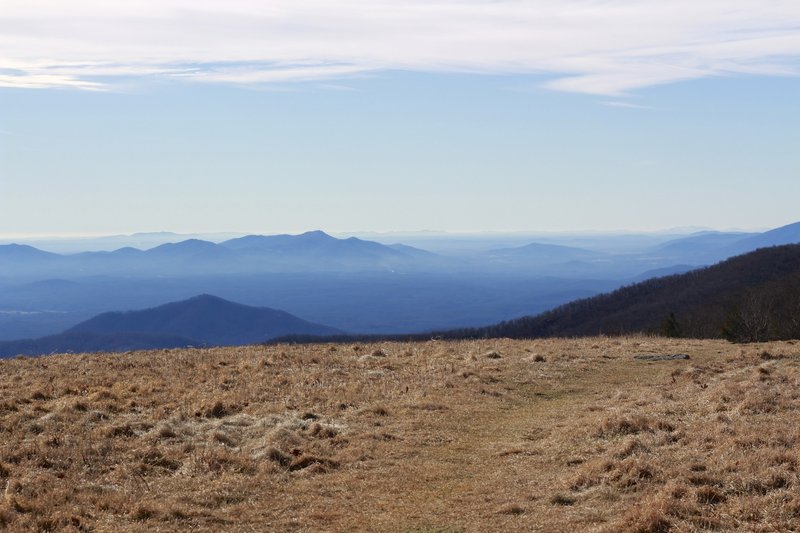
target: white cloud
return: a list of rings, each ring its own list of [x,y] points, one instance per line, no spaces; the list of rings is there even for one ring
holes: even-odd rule
[[[133,3],[104,0],[3,0],[0,10],[0,87],[69,87],[95,90],[115,85],[115,78],[144,76],[219,83],[260,84],[329,80],[384,70],[502,74],[546,74],[555,78],[545,85],[551,89],[613,96],[650,86],[717,75],[738,74],[797,75],[800,58],[800,1],[796,0],[192,0],[139,0]]]
[[[315,81],[352,75],[364,72],[366,69],[357,66],[343,65],[305,65],[288,67],[280,66],[269,68],[257,65],[248,65],[229,68],[198,69],[181,75],[186,78],[210,82],[242,84]]]

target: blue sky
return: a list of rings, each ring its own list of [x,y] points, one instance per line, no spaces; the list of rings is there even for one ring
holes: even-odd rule
[[[79,0],[70,12],[53,1],[11,2],[6,23],[0,19],[0,96],[0,234],[91,234],[166,230],[184,232],[276,232],[321,228],[332,231],[442,230],[459,231],[512,231],[653,230],[686,225],[725,228],[766,228],[800,220],[800,76],[800,8],[791,2],[709,1],[700,8],[682,0],[667,8],[656,2],[499,1],[373,2],[368,10],[360,0],[335,3],[313,0],[299,10],[280,0],[266,13],[263,2],[186,2],[140,2],[117,13],[97,1]]]

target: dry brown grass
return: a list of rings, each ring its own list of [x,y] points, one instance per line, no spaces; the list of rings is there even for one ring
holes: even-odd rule
[[[0,361],[0,529],[51,531],[363,531],[446,532],[469,531],[692,531],[696,530],[787,531],[800,528],[800,346],[788,342],[739,347],[722,342],[668,340],[641,337],[527,341],[497,340],[406,344],[278,346],[144,352],[120,355],[70,355]],[[634,353],[690,353],[690,361],[634,362]]]

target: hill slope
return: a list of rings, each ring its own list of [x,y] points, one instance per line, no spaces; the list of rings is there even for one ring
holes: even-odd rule
[[[667,258],[672,261],[683,262],[690,262],[695,265],[704,264],[711,264],[731,256],[755,250],[760,246],[745,247],[739,251],[728,250],[733,246],[754,235],[746,233],[703,232],[702,233],[669,241],[656,247],[652,252],[659,257]]]
[[[45,355],[59,353],[116,352],[124,352],[134,350],[164,349],[189,347],[198,343],[189,339],[169,335],[138,333],[103,334],[89,332],[69,332],[43,337],[36,339],[26,339],[0,342],[0,358],[12,357],[20,354],[29,355]]]
[[[330,334],[341,333],[336,329],[306,321],[280,310],[247,306],[209,295],[202,295],[183,301],[170,303],[154,308],[137,311],[103,313],[72,328],[67,332],[84,332],[104,334],[139,333],[170,335],[192,339],[200,343],[215,345],[231,345],[255,343],[286,334]]]
[[[763,340],[769,338],[795,338],[800,336],[800,245],[788,245],[763,249],[730,259],[716,265],[682,274],[653,279],[621,288],[613,292],[569,303],[543,314],[520,318],[477,330],[457,332],[452,335],[503,337],[511,338],[616,334],[647,331],[678,335],[711,338],[723,335],[738,341]]]
[[[680,262],[688,262],[695,265],[704,264],[711,264],[735,256],[751,252],[766,247],[800,243],[800,221],[760,233],[720,232],[705,232],[669,241],[656,247],[651,253],[663,260],[667,259]]]
[[[553,264],[571,261],[596,259],[605,255],[601,253],[574,247],[534,242],[520,247],[497,249],[486,252],[483,257],[491,262],[518,261],[528,263]]]
[[[6,245],[0,245],[0,275],[7,277],[23,274],[32,275],[39,275],[50,272],[57,272],[63,265],[65,261],[63,256],[38,249],[28,245],[14,244],[8,244]]]
[[[730,246],[726,251],[729,255],[735,255],[766,247],[800,243],[800,222],[798,222],[767,231],[756,235],[750,236],[739,241]]]
[[[0,342],[0,358],[19,354],[36,355],[69,352],[121,351],[181,347],[195,345],[242,345],[263,342],[276,337],[288,335],[331,335],[342,334],[340,330],[303,320],[284,311],[242,305],[209,295],[202,295],[189,299],[139,311],[111,312],[101,314],[79,324],[59,334],[40,338]]]

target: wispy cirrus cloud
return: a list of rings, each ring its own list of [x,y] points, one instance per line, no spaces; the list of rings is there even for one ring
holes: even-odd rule
[[[5,0],[0,8],[0,86],[23,88],[63,87],[92,90],[113,88],[115,78],[160,78],[248,85],[341,79],[366,73],[393,70],[495,74],[545,74],[550,80],[544,86],[555,90],[604,95],[619,95],[647,87],[712,76],[736,74],[795,75],[800,71],[800,3],[796,0],[486,0],[157,0],[142,0],[124,3],[95,0]]]

